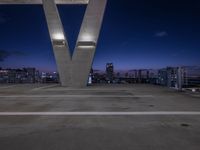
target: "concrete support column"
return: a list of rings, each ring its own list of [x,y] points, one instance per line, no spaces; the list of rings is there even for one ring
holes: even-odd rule
[[[60,17],[58,11],[57,7],[55,3],[55,0],[43,0],[43,6],[46,18],[50,36],[52,44],[56,62],[58,71],[59,72],[60,80],[62,86],[71,86],[72,83],[70,82],[72,81],[71,76],[71,57],[67,40],[65,36],[64,31]]]
[[[72,67],[73,73],[73,83],[76,85],[74,86],[83,87],[87,85],[88,78],[92,65],[94,56],[96,49],[97,44],[100,31],[102,24],[104,14],[107,1],[108,0],[89,0],[89,1],[85,14],[83,22],[81,28],[78,38],[76,46],[76,49],[72,59],[72,63],[73,69]]]

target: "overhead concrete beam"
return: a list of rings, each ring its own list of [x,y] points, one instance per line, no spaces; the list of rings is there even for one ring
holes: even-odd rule
[[[42,0],[0,0],[0,4],[42,4]],[[55,0],[55,3],[58,4],[88,4],[88,1],[90,0]]]

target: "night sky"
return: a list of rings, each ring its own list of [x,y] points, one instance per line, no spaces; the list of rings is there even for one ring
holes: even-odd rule
[[[103,70],[105,70],[105,64],[108,62],[113,62],[116,69],[120,70],[152,68],[153,69],[169,66],[186,65],[200,65],[200,0],[112,0],[108,0],[108,3],[98,45],[94,61],[93,68]],[[56,71],[56,66],[54,57],[42,6],[40,5],[0,5],[0,67],[6,68],[9,67],[15,68],[30,67],[35,67],[43,71]],[[74,48],[86,7],[85,5],[59,5],[58,7],[71,50],[75,49]]]

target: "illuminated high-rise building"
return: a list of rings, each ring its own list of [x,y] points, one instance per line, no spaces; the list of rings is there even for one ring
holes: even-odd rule
[[[113,63],[107,63],[106,66],[106,76],[108,83],[113,83],[114,77],[114,68]]]

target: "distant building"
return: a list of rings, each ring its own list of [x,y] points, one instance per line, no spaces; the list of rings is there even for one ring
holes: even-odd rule
[[[178,68],[176,67],[167,67],[167,86],[170,87],[178,87]]]
[[[158,77],[157,84],[165,86],[167,86],[167,69],[165,68],[158,70]]]
[[[141,83],[142,81],[142,70],[139,70],[138,73],[138,82]]]
[[[34,82],[39,81],[39,75],[38,71],[34,68],[25,68],[21,69],[1,69],[0,72],[0,83],[36,83]]]
[[[157,83],[164,86],[173,87],[179,89],[180,89],[187,84],[187,81],[185,69],[184,67],[166,67],[168,68],[160,69],[158,72],[158,79]]]
[[[93,70],[93,74],[92,83],[107,83],[106,79],[106,75],[104,71],[97,70]]]
[[[192,88],[190,87],[200,87],[200,66],[187,66],[185,67],[186,85],[185,83],[184,87]]]
[[[113,63],[107,63],[106,66],[106,78],[108,82],[109,83],[113,83],[114,77],[114,68]]]
[[[42,72],[41,75],[41,82],[44,83],[59,83],[59,76],[57,72]]]
[[[130,78],[128,79],[132,81],[129,83],[150,83],[150,78],[152,74],[152,72],[149,72],[152,70],[144,69],[140,69],[138,70],[131,70],[128,72],[129,74],[128,78]]]
[[[23,69],[26,74],[26,77],[25,75],[27,82],[28,83],[35,83],[36,79],[36,69],[34,68],[25,68]]]
[[[0,83],[8,83],[9,79],[8,70],[0,69]]]

